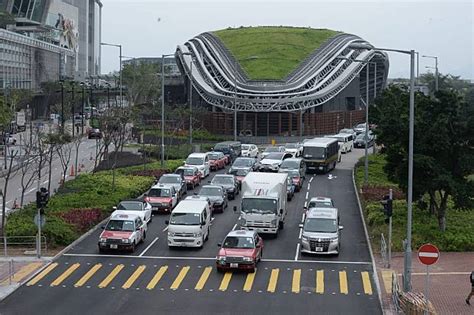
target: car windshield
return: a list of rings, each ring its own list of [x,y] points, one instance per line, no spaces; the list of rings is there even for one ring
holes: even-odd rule
[[[200,225],[200,214],[198,213],[178,213],[172,212],[170,219],[170,224],[173,225]]]
[[[308,146],[309,147],[304,147],[303,154],[304,158],[323,159],[326,157],[326,148],[322,147],[318,147]]]
[[[242,145],[242,150],[250,150],[250,146],[248,145],[244,145],[246,144]]]
[[[234,184],[234,180],[232,177],[222,176],[215,176],[211,183],[213,184],[222,185],[230,185]]]
[[[318,208],[333,207],[333,205],[331,201],[310,201],[308,207],[309,208]]]
[[[365,123],[361,123],[363,124],[359,124],[355,127],[357,128],[360,128],[365,129]]]
[[[353,134],[353,130],[351,129],[341,129],[340,132],[341,133]]]
[[[210,155],[209,153],[209,159],[211,160],[215,160],[219,159],[219,154],[215,153],[211,153]]]
[[[272,154],[268,154],[265,158],[265,159],[276,160],[281,160],[283,159],[284,153],[270,153]]]
[[[191,165],[203,165],[204,163],[204,162],[203,158],[197,157],[188,157],[186,161],[186,164]]]
[[[298,177],[300,177],[300,174],[298,170],[290,170],[286,173],[288,173],[289,177],[293,178]]]
[[[334,219],[311,218],[310,218],[308,218],[305,222],[303,230],[306,232],[332,233],[338,232],[337,231],[337,221]]]
[[[141,201],[137,201],[137,202],[132,201],[130,202],[120,202],[118,206],[117,207],[118,210],[122,210],[137,211],[141,211],[143,208],[143,204]]]
[[[250,249],[255,248],[254,238],[250,237],[246,237],[228,236],[225,240],[222,247],[225,248],[235,248]]]
[[[112,231],[134,231],[134,221],[128,220],[110,220],[107,224],[105,228],[105,230]]]
[[[273,152],[280,152],[279,147],[267,147],[264,152],[270,153]]]
[[[237,158],[234,162],[232,166],[235,167],[249,167],[253,165],[254,161],[252,159],[242,158]]]
[[[283,161],[280,168],[285,169],[298,169],[299,167],[299,161],[286,160],[284,161]]]
[[[285,143],[285,148],[290,149],[296,149],[298,148],[298,144],[294,143],[287,143],[286,145]]]
[[[243,198],[242,201],[242,211],[245,213],[271,214],[277,214],[277,201],[274,199],[269,199],[247,198]]]
[[[182,173],[185,176],[193,176],[195,172],[194,171],[193,169],[184,169]]]
[[[360,133],[362,134],[357,135],[356,140],[363,141],[365,141],[365,133]]]
[[[159,179],[158,183],[163,184],[173,184],[180,183],[181,181],[180,177],[176,176],[163,176]]]
[[[200,192],[199,194],[201,195],[210,196],[222,196],[222,188],[218,187],[203,187]]]
[[[171,197],[171,189],[167,188],[153,188],[152,190],[151,188],[148,194],[149,197]]]
[[[235,175],[238,176],[246,176],[249,172],[249,170],[245,169],[238,169],[235,171]]]

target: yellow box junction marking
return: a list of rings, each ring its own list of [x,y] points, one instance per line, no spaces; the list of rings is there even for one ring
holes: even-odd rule
[[[161,279],[167,270],[168,268],[168,266],[162,266],[157,272],[150,282],[148,284],[146,288],[149,290],[150,290],[154,289],[157,284]]]
[[[80,280],[76,282],[75,287],[80,287],[84,285],[102,266],[103,265],[99,263],[95,265],[80,279]]]
[[[175,290],[177,290],[184,279],[190,268],[189,266],[184,266],[186,267],[183,267],[174,281],[171,286],[170,289]]]
[[[60,285],[63,281],[71,275],[80,265],[79,263],[74,263],[76,264],[71,265],[67,270],[53,281],[50,285],[52,287]]]
[[[58,263],[53,263],[51,264],[43,270],[25,285],[30,286],[37,284],[35,283],[37,283],[42,279],[50,272],[58,266]]]
[[[205,284],[207,281],[209,277],[212,270],[212,267],[206,267],[203,272],[200,278],[195,287],[195,290],[200,291],[204,288]]]
[[[123,289],[127,289],[131,287],[143,272],[146,268],[146,266],[144,265],[140,265],[129,278],[123,285],[122,287]]]
[[[125,267],[123,266],[125,265],[121,264],[115,267],[104,280],[100,283],[98,287],[100,288],[104,288],[108,286],[122,269]]]

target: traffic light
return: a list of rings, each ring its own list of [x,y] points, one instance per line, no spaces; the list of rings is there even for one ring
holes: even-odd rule
[[[42,187],[39,192],[38,190],[36,193],[36,204],[38,209],[43,209],[47,204],[49,200],[49,194],[46,188]]]
[[[387,224],[389,221],[390,216],[391,217],[393,213],[392,200],[389,195],[385,195],[382,200],[381,203],[383,206],[383,211],[386,216],[386,218],[385,220]]]

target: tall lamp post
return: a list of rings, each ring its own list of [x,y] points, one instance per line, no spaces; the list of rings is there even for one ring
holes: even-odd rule
[[[80,84],[82,88],[82,92],[81,117],[81,133],[83,136],[84,132],[84,125],[85,107],[85,84],[86,83],[82,82]]]
[[[439,90],[438,79],[438,73],[439,75],[438,68],[438,57],[436,56],[422,55],[422,57],[426,58],[430,58],[435,60],[435,91],[437,91]],[[428,67],[431,68],[433,67]]]
[[[412,254],[411,244],[412,234],[412,216],[413,182],[413,153],[414,131],[414,98],[415,76],[415,50],[405,50],[381,48],[377,48],[370,45],[360,44],[351,44],[349,47],[353,49],[362,49],[384,51],[393,52],[410,55],[410,76],[409,119],[409,137],[408,160],[408,180],[407,213],[407,238],[405,244],[404,263],[403,286],[405,292],[411,291],[411,276]]]
[[[161,86],[161,99],[162,103],[161,112],[161,164],[162,168],[164,166],[165,154],[164,134],[165,132],[165,117],[164,113],[165,101],[165,97],[164,90],[165,86],[164,82],[165,76],[164,70],[165,68],[164,64],[165,60],[165,57],[174,56],[174,54],[163,54],[161,60],[162,71]]]
[[[122,45],[118,44],[113,44],[105,43],[101,42],[100,45],[103,46],[107,46],[118,47],[119,49],[119,63],[120,81],[120,92],[119,90],[120,96],[120,104],[122,108],[123,106],[123,92],[122,77],[123,79],[122,72],[122,57],[123,59],[122,50]]]
[[[189,108],[190,112],[189,123],[189,141],[190,145],[192,145],[193,139],[193,132],[192,111],[192,105],[193,81],[192,77],[193,71],[193,66],[194,60],[192,56],[191,52],[185,52],[181,54],[183,55],[187,55],[191,56],[190,70],[189,77]]]

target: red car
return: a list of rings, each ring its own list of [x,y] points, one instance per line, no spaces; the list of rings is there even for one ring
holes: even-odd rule
[[[201,183],[201,174],[198,169],[197,167],[193,167],[189,166],[190,167],[180,167],[176,169],[175,173],[177,174],[181,174],[184,178],[187,184],[188,188],[192,188],[193,189]]]
[[[216,171],[225,168],[226,163],[226,159],[225,155],[221,152],[210,152],[208,153],[209,159],[210,169]]]
[[[170,213],[175,206],[177,205],[178,201],[177,192],[173,186],[166,186],[158,184],[154,186],[149,190],[147,194],[144,195],[144,200],[151,204],[152,208],[152,212],[157,211]]]
[[[239,186],[239,188],[241,188],[242,182],[243,180],[250,171],[249,169],[237,169],[234,174]]]
[[[261,260],[263,252],[263,240],[258,235],[256,231],[236,230],[228,233],[228,234],[224,240],[223,244],[218,244],[220,247],[217,257],[216,263],[216,267],[219,272],[234,269],[247,270],[251,272],[255,272],[257,263]]]
[[[300,170],[288,170],[288,176],[293,179],[292,180],[295,186],[295,189],[297,192],[301,190],[303,185],[304,179],[301,175],[299,171]]]

